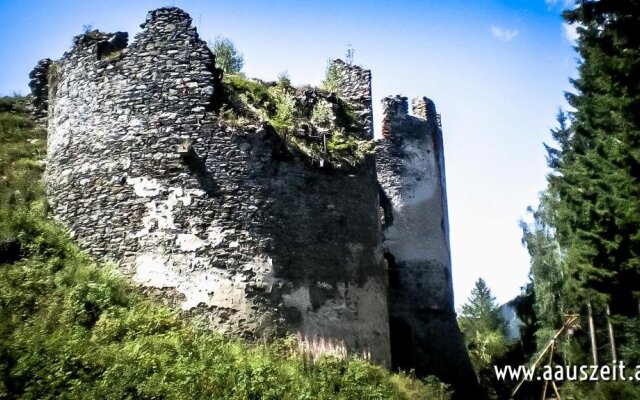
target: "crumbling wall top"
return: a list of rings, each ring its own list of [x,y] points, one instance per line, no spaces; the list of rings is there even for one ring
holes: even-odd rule
[[[146,21],[140,25],[141,28],[146,29],[152,29],[156,27],[164,26],[166,28],[173,28],[167,25],[178,24],[190,27],[192,19],[188,14],[181,9],[176,7],[163,7],[149,12],[146,17]]]
[[[436,110],[434,102],[426,97],[417,97],[411,100],[411,114],[409,114],[407,97],[397,95],[386,97],[382,99],[383,110],[382,133],[383,138],[406,136],[416,137],[416,135],[423,137],[425,133],[429,135],[440,130],[440,117]],[[391,127],[395,124],[395,128]]]
[[[29,77],[30,79],[29,86],[31,90],[30,109],[33,116],[36,121],[46,124],[48,101],[48,79],[49,69],[52,63],[51,59],[47,58],[39,61],[35,68],[30,72]]]
[[[412,100],[412,112],[415,117],[427,120],[432,122],[436,120],[437,116],[436,109],[435,105],[433,101],[426,97],[417,97]]]
[[[334,59],[331,63],[331,68],[336,68],[339,73],[340,81],[338,95],[351,106],[355,108],[359,118],[364,128],[365,138],[373,138],[373,122],[372,105],[371,82],[371,71],[356,65],[349,64],[339,59]]]
[[[407,98],[399,95],[389,96],[382,99],[383,108],[383,112],[384,118],[403,115],[408,115],[408,103]]]

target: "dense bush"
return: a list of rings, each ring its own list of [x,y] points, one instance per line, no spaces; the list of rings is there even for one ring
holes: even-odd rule
[[[39,178],[44,147],[44,132],[34,128],[26,117],[13,112],[0,114],[0,173],[2,177],[0,204],[0,238],[17,237],[25,252],[23,260],[9,264],[0,263],[0,399],[332,399],[448,399],[448,394],[441,384],[431,381],[423,382],[406,375],[396,375],[362,360],[321,357],[314,362],[298,352],[294,338],[283,339],[270,344],[251,344],[222,336],[210,330],[196,319],[184,319],[171,310],[144,297],[108,266],[98,266],[71,241],[61,227],[47,216],[47,208]]]

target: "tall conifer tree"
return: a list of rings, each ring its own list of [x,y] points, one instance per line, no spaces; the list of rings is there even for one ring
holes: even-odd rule
[[[567,138],[568,146],[562,141],[566,138],[555,138],[564,149],[555,166],[558,174],[550,180],[550,189],[558,194],[556,209],[556,226],[559,242],[565,248],[570,276],[578,283],[579,294],[583,297],[610,302],[613,314],[637,317],[638,310],[637,297],[640,291],[640,33],[640,0],[601,0],[580,2],[575,9],[564,13],[566,21],[576,25],[579,34],[577,49],[581,57],[578,78],[572,81],[576,93],[566,94],[570,105],[574,107],[571,136]]]
[[[579,35],[576,48],[580,56],[577,78],[571,81],[575,90],[565,96],[573,109],[567,118],[563,113],[559,117],[559,127],[551,132],[557,146],[546,146],[550,169],[547,190],[542,194],[540,207],[534,214],[536,224],[524,227],[524,241],[532,255],[532,273],[537,315],[542,327],[551,328],[552,313],[585,311],[585,305],[589,302],[603,315],[606,304],[610,305],[613,321],[630,321],[638,318],[640,291],[640,33],[640,0],[608,0],[590,1],[576,1],[575,8],[564,13],[565,20],[575,26]],[[633,347],[639,333],[636,324],[627,323],[624,331],[619,324],[616,333],[622,336],[623,349]],[[556,290],[560,290],[560,298],[553,297]],[[550,274],[555,269],[561,276]]]

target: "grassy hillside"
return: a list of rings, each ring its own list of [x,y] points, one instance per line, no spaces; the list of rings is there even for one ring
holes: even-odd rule
[[[24,112],[23,98],[0,98],[0,241],[6,249],[7,238],[21,245],[21,259],[8,264],[0,258],[0,399],[370,399],[449,399],[446,389],[436,381],[423,382],[406,375],[394,374],[361,360],[324,357],[311,361],[313,357],[300,353],[295,338],[284,339],[270,344],[253,344],[223,337],[209,330],[196,320],[185,320],[169,309],[146,298],[106,266],[98,266],[71,241],[64,230],[49,217],[40,177],[42,172],[47,138],[43,130],[35,128]]]

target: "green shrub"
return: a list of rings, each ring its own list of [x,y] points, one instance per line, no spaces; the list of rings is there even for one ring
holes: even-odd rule
[[[348,132],[355,134],[359,132],[363,128],[354,109],[347,104],[340,100],[338,100],[338,106],[336,112],[336,125],[343,128]]]
[[[64,261],[60,270],[51,269],[45,259],[35,255],[0,271],[0,315],[3,323],[0,329],[5,354],[2,358],[0,396],[30,399],[55,397],[93,399],[148,398],[183,399],[205,398],[228,399],[297,399],[301,398],[392,399],[412,398],[402,394],[388,371],[360,360],[321,358],[314,364],[305,364],[301,357],[280,341],[267,345],[250,345],[224,337],[180,318],[173,312],[142,297],[106,267],[100,269],[82,259],[80,252]],[[427,389],[426,385],[402,381],[402,385],[412,387],[411,395]]]
[[[227,38],[216,36],[214,41],[209,43],[209,46],[214,54],[216,59],[216,63],[217,67],[222,69],[227,74],[236,74],[240,72],[244,64],[244,57],[235,47],[232,41]]]
[[[270,92],[274,101],[275,107],[275,113],[269,120],[272,126],[280,133],[288,133],[292,131],[294,127],[294,119],[296,115],[296,103],[294,98],[283,90],[279,88],[273,88]]]
[[[314,107],[312,111],[311,122],[320,127],[329,127],[332,123],[334,119],[333,107],[328,101],[320,100]]]
[[[342,77],[339,69],[334,65],[330,59],[328,63],[325,74],[325,78],[322,84],[322,88],[328,92],[337,93],[340,88]]]
[[[640,387],[638,382],[622,381],[601,381],[599,382],[565,382],[560,386],[559,391],[562,399],[575,400],[589,399],[590,400],[617,400],[621,399],[628,400],[640,400]]]
[[[17,233],[14,226],[20,214],[18,210],[28,206],[37,199],[41,199],[44,195],[44,191],[39,181],[42,170],[42,160],[46,153],[46,133],[41,129],[36,129],[34,125],[24,114],[24,101],[21,97],[17,99],[3,98],[4,109],[9,111],[0,113],[0,172],[0,238],[15,237]]]
[[[338,98],[333,103],[321,97],[313,106],[304,105],[294,97],[295,90],[281,82],[277,84],[269,84],[256,80],[250,80],[239,74],[225,76],[224,81],[227,87],[228,103],[222,109],[220,116],[228,125],[241,126],[243,121],[255,121],[256,117],[271,124],[291,148],[295,149],[312,159],[328,161],[339,167],[346,165],[355,166],[375,150],[373,141],[361,139],[357,136],[362,127],[354,110]],[[296,128],[305,125],[323,129],[327,139],[326,148],[316,132],[315,137],[296,134]]]
[[[432,377],[422,380],[417,379],[415,375],[402,372],[392,375],[391,380],[397,388],[399,393],[408,399],[418,399],[422,398],[432,400],[451,400],[451,393],[448,385],[442,383]]]
[[[26,108],[28,102],[26,97],[16,96],[11,97],[9,96],[0,97],[0,113],[12,113],[25,112]]]
[[[346,163],[353,166],[357,165],[360,162],[368,155],[372,155],[374,152],[375,146],[373,141],[367,140],[362,140],[352,135],[345,134],[344,130],[338,129],[333,132],[327,142],[327,150],[334,162],[341,163]]]
[[[278,75],[277,84],[278,86],[282,88],[286,88],[291,86],[291,81],[289,75],[287,71],[284,71]]]
[[[271,92],[268,86],[261,82],[256,80],[250,80],[239,74],[232,74],[224,77],[224,82],[228,90],[229,103],[232,108],[249,108],[254,112],[260,114],[260,116],[266,119],[275,113],[275,101]]]

